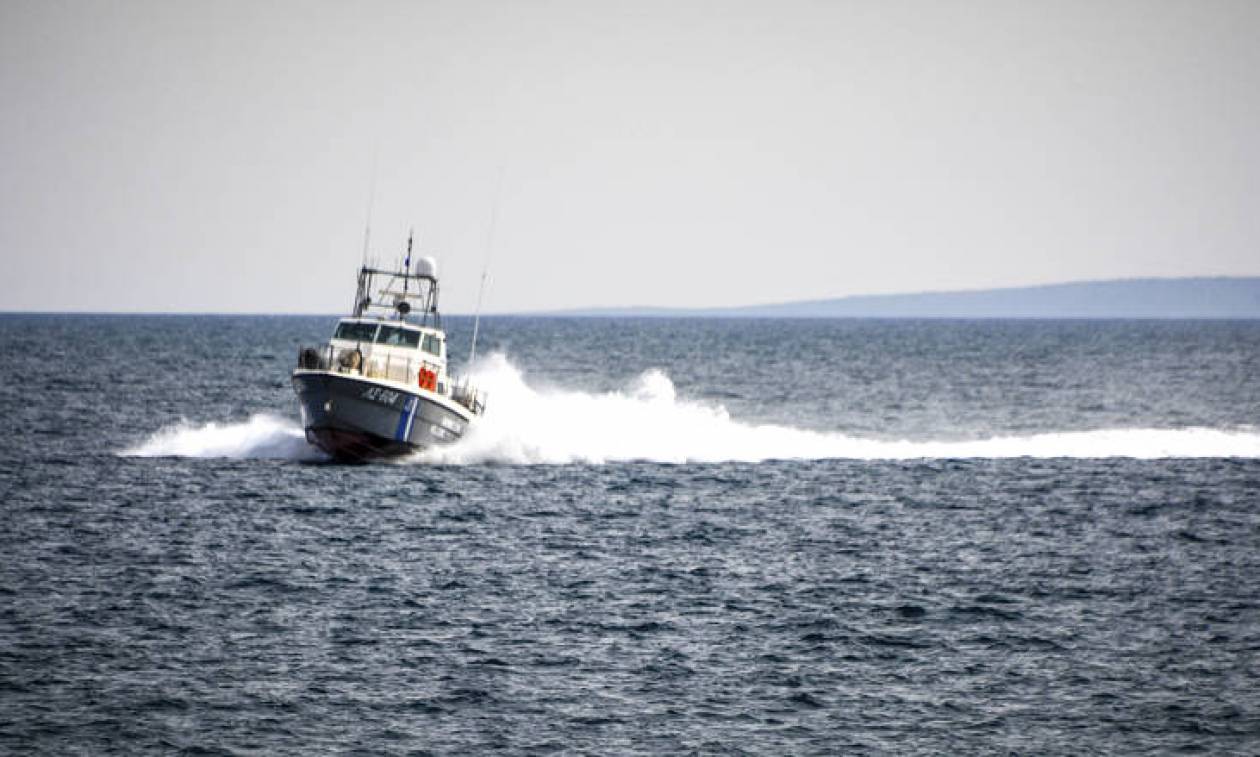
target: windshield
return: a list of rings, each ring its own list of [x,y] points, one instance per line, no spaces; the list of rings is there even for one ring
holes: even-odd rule
[[[388,346],[398,346],[414,348],[419,345],[421,335],[420,331],[409,330],[394,326],[382,325],[376,337],[376,343]]]
[[[339,339],[351,341],[372,342],[378,325],[371,323],[363,323],[344,321],[339,324],[334,336],[335,339]]]

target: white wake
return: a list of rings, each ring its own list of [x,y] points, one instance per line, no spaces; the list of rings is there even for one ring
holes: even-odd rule
[[[1206,428],[1090,430],[1001,437],[972,441],[887,441],[733,419],[722,406],[679,398],[670,379],[661,370],[648,370],[620,391],[597,393],[532,386],[515,366],[499,354],[482,361],[474,380],[490,393],[487,414],[473,423],[464,438],[453,445],[434,448],[408,458],[406,462],[457,464],[498,463],[527,464],[601,463],[623,461],[645,461],[670,463],[810,459],[904,460],[942,458],[1135,458],[1260,457],[1260,434],[1253,430],[1226,430]],[[258,414],[246,422],[234,424],[179,425],[162,430],[124,454],[138,456],[319,459],[320,453],[306,443],[297,421]]]
[[[183,422],[161,429],[140,444],[125,450],[120,454],[132,457],[165,457],[318,460],[324,457],[321,452],[307,443],[301,426],[292,420],[267,414],[256,414],[246,422],[225,424],[211,423],[196,425]]]
[[[876,459],[1054,457],[1101,458],[1260,457],[1260,433],[1201,428],[1096,430],[995,438],[977,441],[883,441],[770,424],[752,424],[733,419],[723,407],[679,398],[670,379],[658,369],[646,371],[624,390],[599,394],[569,390],[535,388],[500,354],[483,362],[476,376],[477,384],[489,390],[490,408],[459,443],[418,454],[415,459],[428,462],[593,463],[635,460],[681,463],[685,462],[758,461],[773,459]]]

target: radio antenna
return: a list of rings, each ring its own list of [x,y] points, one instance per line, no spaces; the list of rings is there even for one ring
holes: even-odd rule
[[[497,179],[495,192],[492,204],[486,244],[486,253],[480,283],[474,321],[474,325],[468,362],[468,370],[471,371],[476,355],[476,348],[479,330],[479,321],[493,248],[497,217],[503,177],[503,169],[500,165]]]
[[[370,234],[377,178],[377,167],[379,152],[379,148],[373,153],[373,158],[368,202],[366,215],[363,248],[361,258],[361,267],[366,267],[368,263],[368,256],[370,241]]]
[[[414,228],[410,228],[407,242],[406,255],[402,265],[404,276],[404,298],[408,292],[408,287],[411,265],[411,258],[414,232]]]

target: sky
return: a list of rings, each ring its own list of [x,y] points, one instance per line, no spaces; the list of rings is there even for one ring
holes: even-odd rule
[[[370,252],[382,264],[396,264],[413,226],[421,252],[439,259],[445,312],[471,313],[488,259],[487,313],[620,306],[710,307],[870,294],[1028,285],[1074,280],[1260,273],[1260,2],[1211,0],[1070,2],[741,2],[542,0],[535,2],[90,2],[0,0],[0,310],[337,313],[349,309],[371,207]]]

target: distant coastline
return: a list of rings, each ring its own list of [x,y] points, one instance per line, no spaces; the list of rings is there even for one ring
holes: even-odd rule
[[[575,308],[559,310],[495,311],[484,313],[483,317],[636,318],[785,318],[811,319],[842,318],[903,319],[1171,319],[1260,320],[1260,277],[1233,277],[1140,278],[1073,282],[1022,287],[874,295],[862,295],[755,305],[709,308],[646,307]],[[294,311],[282,312],[189,310],[0,310],[0,317],[45,316],[149,316],[278,317],[297,315],[338,318],[339,312]],[[473,318],[472,312],[451,312],[448,317]]]
[[[1053,319],[1260,319],[1260,277],[1195,277],[1191,278],[1154,278],[1087,281],[1025,287],[880,295],[860,295],[828,299],[720,308],[659,308],[645,307],[576,309],[527,314],[575,317],[869,318],[944,318],[987,319],[1002,318]]]

